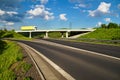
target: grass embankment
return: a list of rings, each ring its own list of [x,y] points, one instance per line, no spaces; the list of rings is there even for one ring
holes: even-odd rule
[[[33,39],[29,38],[17,33],[14,33],[13,36],[14,39],[21,40],[31,40]]]
[[[88,34],[82,36],[78,38],[79,40],[84,41],[90,42],[101,43],[114,44],[118,44],[119,46],[120,43],[119,42],[115,42],[111,40],[120,40],[120,28],[112,28],[108,29],[102,28],[98,28],[100,29],[97,29],[94,31]]]
[[[26,73],[26,72],[30,67],[31,65],[23,61],[23,56],[21,50],[21,49],[18,45],[13,42],[6,41],[7,45],[6,43],[5,51],[4,49],[3,51],[0,55],[0,80],[14,80],[18,78],[16,77],[18,77]],[[18,73],[23,73],[21,75],[19,75],[21,74],[17,75],[18,71],[21,71]]]
[[[90,33],[80,37],[81,38],[85,38],[94,39],[107,40],[120,40],[120,29],[118,28],[119,29],[115,28],[111,29],[105,29],[101,28],[99,29],[98,29]]]
[[[17,33],[13,30],[9,31],[5,30],[0,30],[0,38],[11,38],[21,40],[33,40],[28,37],[26,37],[18,33]]]

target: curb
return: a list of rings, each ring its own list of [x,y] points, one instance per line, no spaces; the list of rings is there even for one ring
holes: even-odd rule
[[[24,45],[24,47],[26,47],[30,49],[39,55],[48,67],[49,66],[50,69],[52,70],[55,75],[58,78],[58,80],[75,80],[75,78],[74,78],[72,76],[62,69],[62,68],[59,67],[58,65],[55,64],[55,63],[50,60],[51,60],[44,56],[43,54],[37,51],[31,47],[27,45],[22,43],[19,44]],[[47,79],[42,79],[42,80],[51,80],[47,78]],[[43,77],[45,74],[43,74]],[[41,75],[41,73],[40,74]],[[32,53],[33,54],[33,53]],[[31,55],[30,56],[31,56]],[[32,58],[32,57],[31,57]],[[34,60],[33,60],[34,61]],[[34,62],[35,63],[35,62]],[[42,70],[41,71],[42,71]],[[42,72],[43,73],[43,72]]]

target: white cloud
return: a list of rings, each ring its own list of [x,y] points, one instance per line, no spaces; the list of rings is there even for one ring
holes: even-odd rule
[[[79,3],[85,1],[83,0],[69,0],[69,2],[74,3]]]
[[[86,8],[88,6],[85,4],[80,4],[82,3],[78,4],[74,4],[76,5],[72,8],[77,9],[82,8]]]
[[[109,8],[110,10],[111,3],[109,3],[101,2],[97,9],[92,11],[90,9],[89,14],[89,15],[93,17],[101,16],[101,15],[110,13]]]
[[[119,18],[119,14],[116,14],[116,17]]]
[[[6,25],[11,26],[15,24],[12,22],[6,22]]]
[[[0,16],[5,14],[5,11],[4,11],[0,9]]]
[[[6,14],[10,15],[17,14],[19,14],[17,12],[13,11],[4,11],[0,9],[0,16]]]
[[[79,9],[79,7],[78,6],[74,6],[73,9]]]
[[[30,16],[25,19],[33,19],[35,17],[32,16]]]
[[[102,22],[98,22],[96,26],[101,26]]]
[[[67,21],[66,14],[60,14],[59,16],[60,20]]]
[[[24,13],[20,13],[21,8],[20,10],[21,7],[22,9],[21,4],[21,2],[26,0],[0,0],[0,23],[6,25],[14,25],[14,23],[19,22],[21,22],[23,19],[25,15]],[[20,9],[19,11],[17,10]]]
[[[118,9],[120,9],[120,4],[118,4]]]
[[[45,4],[49,1],[47,0],[40,0],[41,2],[41,4]]]
[[[82,10],[82,12],[87,12],[87,10]]]
[[[11,26],[15,24],[14,22],[11,22],[0,20],[0,22],[5,24],[7,26]]]
[[[6,25],[14,25],[14,22],[20,22],[23,17],[23,16],[18,13],[18,12],[13,11],[9,11],[1,10],[0,8],[0,22],[5,24]]]
[[[111,18],[105,18],[104,20],[107,22],[111,22]]]
[[[101,3],[98,8],[97,10],[103,13],[109,13],[109,9],[111,5],[111,3],[109,3],[101,2]]]
[[[84,4],[80,4],[77,6],[85,8],[87,6]]]
[[[36,17],[40,17],[46,20],[54,19],[53,13],[50,12],[46,10],[45,6],[43,5],[36,5],[35,8],[28,11],[27,12],[30,16],[29,15],[29,19]]]
[[[45,8],[44,7],[43,5],[38,6],[37,4],[35,8],[36,9],[32,9],[28,11],[29,14],[35,16],[42,15],[42,13],[43,13]]]
[[[11,15],[15,14],[18,14],[18,12],[13,11],[10,11],[6,12],[7,14]]]

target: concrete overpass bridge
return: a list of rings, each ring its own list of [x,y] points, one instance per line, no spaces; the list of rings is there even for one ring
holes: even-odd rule
[[[84,29],[52,29],[46,30],[48,29],[44,30],[19,30],[14,32],[21,33],[25,32],[24,33],[26,32],[29,33],[29,38],[31,38],[32,33],[37,32],[42,33],[40,32],[45,32],[45,38],[46,38],[50,37],[48,36],[49,32],[61,32],[62,34],[61,38],[62,36],[63,38],[63,33],[65,33],[67,35],[64,37],[68,38],[69,33],[74,32],[81,32],[82,33],[94,31],[95,30],[91,28],[88,28]]]

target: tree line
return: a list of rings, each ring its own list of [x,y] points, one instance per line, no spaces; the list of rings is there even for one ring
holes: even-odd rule
[[[107,24],[109,25],[103,24],[101,24],[101,28],[107,28],[105,29],[115,28],[120,28],[120,24],[114,23],[110,22],[112,23]]]

